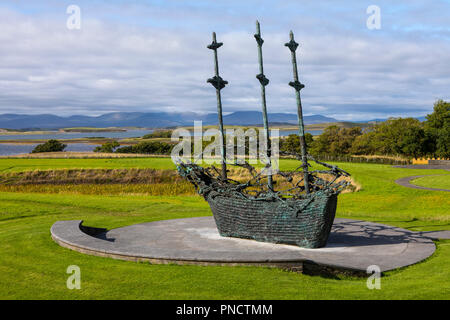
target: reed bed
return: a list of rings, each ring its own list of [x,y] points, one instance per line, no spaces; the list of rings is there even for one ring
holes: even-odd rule
[[[40,184],[55,184],[59,185],[68,184],[142,184],[165,183],[178,183],[184,180],[173,170],[142,169],[138,168],[131,168],[127,169],[77,169],[55,170],[40,170],[17,172],[11,172],[0,174],[0,184],[5,185]]]
[[[179,183],[129,184],[62,184],[40,184],[4,185],[0,184],[0,192],[40,193],[55,194],[93,195],[116,196],[193,196],[197,194],[191,184],[183,181]]]
[[[195,195],[195,190],[192,185],[179,176],[175,170],[142,169],[138,168],[131,168],[127,169],[76,169],[54,170],[40,170],[17,172],[9,172],[0,174],[0,192],[42,193],[59,194],[107,195],[138,195],[161,196]],[[248,181],[251,177],[247,169],[230,167],[229,172],[229,178],[242,182]],[[277,176],[274,180],[276,189],[280,190],[290,188],[292,184]],[[362,187],[350,178],[342,177],[340,179],[350,179],[351,185],[345,192],[356,192]],[[293,184],[302,179],[302,174],[298,173],[293,178]],[[329,178],[322,174],[321,178]]]

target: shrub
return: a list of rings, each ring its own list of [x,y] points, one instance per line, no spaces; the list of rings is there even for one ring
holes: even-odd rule
[[[172,144],[161,142],[142,142],[135,145],[120,147],[114,152],[119,153],[127,153],[148,154],[157,154],[166,155],[170,154],[173,148]]]
[[[120,147],[120,144],[116,141],[112,141],[114,142],[109,142],[105,143],[100,146],[96,147],[93,151],[95,152],[106,153],[112,153],[114,152],[116,148]]]
[[[63,144],[57,140],[51,139],[44,143],[45,144],[40,144],[35,147],[32,152],[33,153],[53,152],[62,152],[68,146],[65,144]]]
[[[157,130],[152,133],[144,135],[142,138],[144,139],[161,138],[171,138],[172,134],[172,131],[170,130]]]

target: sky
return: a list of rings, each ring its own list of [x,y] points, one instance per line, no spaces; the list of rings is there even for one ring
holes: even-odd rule
[[[363,0],[337,1],[298,0],[264,1],[244,0],[211,1],[201,0],[191,1],[51,0],[1,0],[0,8],[0,113],[75,115],[98,115],[111,112],[216,112],[216,98],[214,88],[205,81],[214,75],[213,53],[205,47],[210,43],[212,30],[217,33],[217,39],[225,44],[218,51],[221,76],[230,83],[222,92],[224,112],[261,110],[259,81],[254,76],[259,72],[256,42],[253,36],[257,18],[261,23],[265,75],[271,80],[266,89],[268,112],[296,113],[295,91],[287,85],[293,79],[290,52],[283,44],[289,40],[289,30],[293,31],[300,46],[297,52],[300,81],[306,85],[301,92],[304,115],[320,114],[342,120],[368,120],[376,118],[422,116],[432,112],[434,102],[438,99],[450,100],[450,0],[368,1]],[[73,14],[66,9],[73,4],[80,8],[80,29],[68,28],[67,23]],[[369,29],[367,25],[373,13],[366,10],[374,4],[380,9],[380,29]]]

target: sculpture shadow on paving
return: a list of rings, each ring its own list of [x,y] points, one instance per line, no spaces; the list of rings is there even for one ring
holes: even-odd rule
[[[394,229],[392,227],[380,224],[364,224],[362,229],[360,224],[365,222],[356,220],[354,221],[345,222],[346,226],[352,225],[361,229],[359,230],[350,231],[341,224],[338,223],[333,226],[330,236],[330,244],[326,247],[336,247],[340,245],[344,245],[349,247],[363,245],[368,246],[375,245],[417,242],[422,243],[424,237],[419,234],[403,229],[398,228]]]

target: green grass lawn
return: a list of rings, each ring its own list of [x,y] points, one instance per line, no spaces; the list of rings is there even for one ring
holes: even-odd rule
[[[29,170],[34,170],[38,169],[43,170],[80,168],[143,168],[166,169],[176,169],[170,158],[156,158],[102,158],[66,159],[61,158],[57,159],[40,159],[0,158],[0,172],[22,171]]]
[[[200,196],[173,196],[97,195],[0,192],[0,299],[7,299],[248,299],[448,299],[450,295],[450,241],[436,241],[437,252],[424,262],[398,270],[387,272],[381,280],[381,290],[369,290],[366,286],[366,279],[347,277],[335,279],[303,275],[274,269],[251,267],[217,267],[158,265],[122,261],[86,255],[60,247],[51,240],[49,231],[52,224],[59,220],[83,219],[88,226],[114,228],[132,224],[159,220],[211,215],[209,208]],[[430,174],[450,174],[443,170],[415,170],[394,168],[384,165],[343,163],[338,165],[352,173],[356,181],[362,185],[362,191],[340,195],[337,216],[369,220],[416,230],[450,230],[450,198],[446,192],[427,191],[404,188],[393,182],[400,177]],[[13,171],[43,169],[86,168],[154,168],[163,169],[174,168],[170,159],[152,158],[122,159],[0,159],[0,171]],[[70,290],[66,288],[66,270],[69,265],[78,265],[81,269],[81,290]],[[294,168],[298,163],[291,160],[282,160],[282,169]]]
[[[450,190],[450,175],[441,175],[437,176],[433,176],[423,177],[416,179],[412,180],[411,183],[416,185],[430,188],[434,188],[445,189]]]

